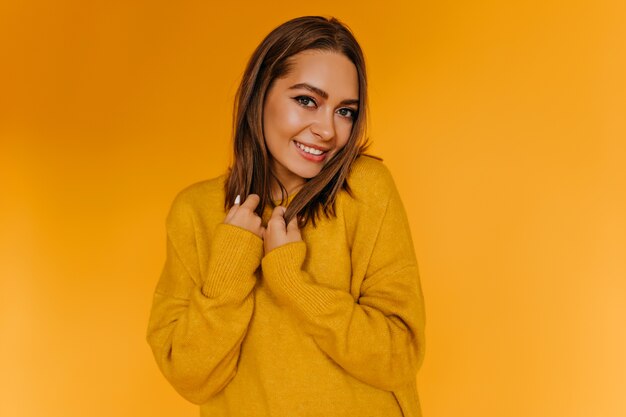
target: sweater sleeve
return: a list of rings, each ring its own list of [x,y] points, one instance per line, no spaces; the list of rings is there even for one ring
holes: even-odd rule
[[[199,405],[223,389],[235,375],[241,344],[245,336],[253,310],[254,301],[252,290],[256,281],[255,272],[260,263],[262,255],[262,240],[247,230],[227,224],[220,224],[216,227],[210,246],[207,269],[198,268],[198,251],[195,245],[195,233],[208,232],[195,229],[193,216],[183,204],[175,202],[168,217],[167,228],[167,251],[165,264],[155,291],[147,332],[147,339],[161,372],[177,391],[188,400]]]
[[[376,236],[356,236],[360,239],[375,239],[370,258],[359,262],[367,262],[366,275],[361,286],[360,296],[357,302],[349,292],[318,284],[313,276],[302,268],[306,255],[306,244],[302,241],[294,242],[275,248],[262,259],[263,276],[267,284],[281,302],[302,320],[303,327],[313,338],[319,347],[342,368],[356,378],[377,388],[392,391],[415,382],[416,375],[423,359],[424,349],[424,307],[417,265],[408,223],[399,195],[393,186]]]

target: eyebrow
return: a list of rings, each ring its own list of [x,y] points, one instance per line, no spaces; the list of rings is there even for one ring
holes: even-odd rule
[[[317,87],[311,85],[307,83],[299,83],[289,87],[289,90],[296,89],[305,89],[315,93],[325,99],[329,96],[327,92]],[[345,99],[339,103],[340,105],[359,104],[359,99]]]

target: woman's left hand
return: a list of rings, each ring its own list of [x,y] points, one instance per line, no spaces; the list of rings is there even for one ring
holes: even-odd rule
[[[296,216],[286,226],[284,215],[286,208],[281,206],[275,207],[269,220],[263,236],[265,254],[268,254],[272,250],[285,244],[302,240]]]

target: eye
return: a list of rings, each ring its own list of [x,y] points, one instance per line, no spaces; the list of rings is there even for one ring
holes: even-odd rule
[[[338,112],[342,117],[346,117],[351,119],[353,120],[356,118],[357,112],[356,110],[349,108],[342,108],[338,110]]]
[[[304,107],[311,107],[315,106],[316,103],[315,103],[314,99],[308,96],[298,96],[293,98],[301,105]],[[313,102],[313,106],[308,105]]]

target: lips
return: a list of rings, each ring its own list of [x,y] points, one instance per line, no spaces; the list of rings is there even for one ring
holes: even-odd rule
[[[298,153],[304,158],[310,161],[319,162],[323,161],[326,157],[328,153],[328,150],[318,148],[320,147],[306,145],[299,142],[293,140],[294,145]],[[311,151],[316,152],[311,154]]]
[[[295,144],[302,148],[309,148],[309,150],[314,150],[323,152],[327,152],[329,149],[319,146],[305,143],[296,141],[294,139]],[[305,151],[307,150],[305,149],[304,149]]]

